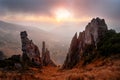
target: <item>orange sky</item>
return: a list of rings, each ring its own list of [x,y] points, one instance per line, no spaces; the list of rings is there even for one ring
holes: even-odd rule
[[[0,0],[0,20],[1,20],[14,23],[30,26],[36,26],[47,31],[53,30],[57,28],[55,27],[60,27],[64,29],[65,27],[66,26],[67,26],[67,30],[71,30],[68,32],[76,32],[77,30],[81,31],[88,23],[93,18],[99,17],[105,19],[107,23],[110,28],[113,28],[118,30],[119,24],[120,26],[119,20],[120,22],[120,10],[119,8],[120,0]]]
[[[24,22],[22,21],[29,22],[48,22],[55,23],[70,22],[88,22],[91,18],[87,16],[83,15],[80,17],[76,17],[72,14],[74,14],[74,12],[70,12],[68,11],[69,14],[68,15],[65,11],[61,11],[59,14],[59,10],[57,13],[57,10],[62,9],[60,8],[58,8],[58,9],[57,8],[55,12],[55,9],[52,13],[52,16],[42,15],[27,14],[14,14],[14,15],[10,13],[5,16],[2,16],[1,19],[5,21],[22,22],[20,21]],[[66,8],[62,8],[63,9],[68,10]]]

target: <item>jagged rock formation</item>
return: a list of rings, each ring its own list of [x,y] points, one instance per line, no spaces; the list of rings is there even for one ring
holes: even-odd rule
[[[97,44],[99,41],[103,36],[108,29],[107,30],[107,26],[104,20],[105,19],[101,19],[97,18],[96,19],[92,19],[91,23],[89,23],[86,27],[84,35],[85,33],[85,39],[84,39],[86,44],[92,44],[93,41],[96,42],[94,43],[96,47],[97,45]],[[93,38],[93,39],[92,40],[92,38]]]
[[[32,63],[34,66],[41,66],[39,67],[44,66],[49,66],[47,65],[52,66],[56,66],[52,60],[51,60],[50,56],[50,52],[49,51],[45,46],[45,42],[43,42],[42,47],[42,58],[40,57],[40,53],[38,47],[31,41],[33,40],[29,40],[27,36],[27,32],[25,31],[21,32],[20,36],[21,35],[22,49],[23,53],[22,58],[25,66],[27,63],[28,65]]]
[[[92,21],[86,26],[85,31],[79,33],[78,39],[77,36],[77,32],[74,36],[71,42],[71,43],[66,59],[62,67],[64,69],[68,69],[73,68],[76,64],[81,63],[79,64],[83,65],[90,61],[97,55],[97,50],[96,52],[98,42],[100,41],[108,29],[107,30],[107,26],[104,20],[105,19],[95,18],[97,19],[92,19]]]
[[[43,66],[56,66],[54,62],[52,61],[50,57],[50,53],[48,49],[46,48],[45,43],[43,40],[42,47],[42,62]]]
[[[21,37],[22,47],[23,54],[22,55],[22,59],[24,63],[30,65],[28,64],[32,64],[31,63],[35,65],[33,66],[41,66],[42,63],[41,62],[40,53],[38,47],[31,41],[33,40],[29,40],[27,36],[28,36],[26,31],[24,31],[20,33]]]

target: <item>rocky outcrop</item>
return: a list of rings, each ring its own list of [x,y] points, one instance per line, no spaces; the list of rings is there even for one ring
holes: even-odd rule
[[[105,19],[95,18],[97,19],[92,19],[91,23],[90,23],[86,26],[85,33],[85,39],[84,39],[86,44],[92,44],[92,41],[96,42],[95,43],[96,48],[97,46],[97,44],[99,41],[103,36],[108,29],[107,30],[107,26],[104,20]],[[92,38],[93,38],[93,39],[92,40]]]
[[[75,51],[78,51],[78,44],[77,33],[76,33],[73,38],[71,42],[71,43],[67,56],[65,61],[63,65],[63,68],[68,68],[69,67],[70,68],[76,64],[79,60],[79,57],[77,52]]]
[[[77,38],[77,33],[76,33],[71,42],[71,43],[66,59],[62,67],[64,69],[68,69],[73,68],[76,64],[80,63],[82,65],[87,64],[87,62],[90,62],[95,56],[96,54],[97,56],[97,52],[96,51],[98,42],[100,41],[108,29],[107,30],[107,26],[104,20],[105,19],[95,18],[97,19],[92,19],[90,23],[86,26],[85,31],[79,33],[79,35]]]
[[[27,36],[28,36],[26,31],[22,31],[24,32],[21,32],[20,36],[21,35],[22,48],[23,54],[22,55],[22,59],[25,66],[27,64],[28,65],[32,64],[32,66],[41,66],[39,67],[44,66],[56,66],[53,61],[52,61],[50,57],[50,53],[48,49],[46,48],[45,43],[44,41],[42,44],[42,57],[40,57],[40,53],[38,47],[31,41],[33,40],[29,40]]]
[[[43,66],[56,66],[54,62],[52,61],[50,57],[50,53],[48,49],[46,48],[45,43],[43,40],[42,47],[42,62]]]
[[[24,31],[20,33],[21,37],[22,47],[23,54],[22,55],[22,59],[24,63],[24,65],[28,65],[33,64],[33,66],[41,66],[42,65],[41,61],[40,54],[38,47],[31,41],[33,40],[29,40],[27,36],[28,36],[26,31]]]

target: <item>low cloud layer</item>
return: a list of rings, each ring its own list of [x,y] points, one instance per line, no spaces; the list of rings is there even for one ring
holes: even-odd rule
[[[40,14],[41,15],[42,14],[47,15],[51,15],[51,12],[50,11],[55,5],[62,4],[65,2],[61,0],[0,0],[0,9],[2,14],[5,13],[5,14],[9,12],[14,13],[14,14],[17,13],[34,14]]]
[[[89,16],[89,15],[94,16],[101,15],[110,17],[118,19],[120,18],[119,13],[120,15],[120,8],[119,10],[120,0],[0,0],[0,11],[1,15],[9,13],[13,13],[15,14],[20,13],[31,14],[48,15],[52,15],[51,10],[56,7],[59,6],[63,6],[71,9],[75,12],[76,16],[82,15],[85,14]]]
[[[9,18],[13,18],[13,16],[27,15],[45,16],[51,17],[54,16],[53,12],[52,12],[55,8],[59,7],[63,7],[68,9],[72,11],[73,12],[75,17],[77,18],[88,17],[92,18],[95,17],[101,17],[106,19],[110,21],[108,22],[111,22],[111,24],[120,24],[119,22],[120,20],[120,0],[0,0],[0,17],[8,16],[6,17]],[[9,17],[9,15],[12,15],[12,17]],[[49,17],[48,20],[49,22]]]

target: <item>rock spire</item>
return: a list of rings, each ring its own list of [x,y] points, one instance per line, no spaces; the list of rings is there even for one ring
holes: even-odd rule
[[[87,63],[87,62],[92,60],[90,59],[94,57],[96,52],[94,51],[96,51],[98,42],[99,42],[107,31],[108,29],[104,19],[96,18],[97,19],[92,19],[90,23],[86,26],[85,31],[79,33],[79,35],[77,38],[77,32],[74,36],[71,42],[69,50],[65,61],[62,67],[65,69],[69,69],[74,67],[76,64],[81,63],[81,65],[83,65]]]

